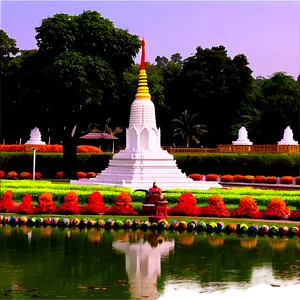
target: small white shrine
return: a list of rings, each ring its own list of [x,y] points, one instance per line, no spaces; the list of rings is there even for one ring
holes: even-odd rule
[[[161,274],[161,262],[162,258],[167,257],[170,251],[174,250],[175,244],[174,240],[166,241],[158,244],[157,247],[152,247],[148,241],[139,240],[141,241],[138,243],[131,244],[125,241],[117,241],[113,243],[113,249],[126,255],[126,270],[129,281],[131,295],[133,299],[142,299],[155,300],[156,290],[157,279]]]
[[[232,142],[233,145],[250,145],[254,144],[248,139],[248,133],[245,127],[241,127],[239,130],[238,134],[238,138],[237,140]]]
[[[30,135],[30,139],[24,144],[27,145],[46,145],[46,143],[41,140],[41,135],[40,131],[36,126],[33,130],[32,128]]]
[[[278,142],[278,145],[298,145],[298,142],[294,140],[293,136],[293,132],[290,127],[289,125],[284,131],[283,140],[282,138],[280,142]]]

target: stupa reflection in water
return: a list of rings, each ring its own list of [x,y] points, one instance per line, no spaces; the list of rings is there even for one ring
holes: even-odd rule
[[[141,239],[136,243],[131,243],[125,240],[119,240],[114,242],[112,246],[117,252],[126,254],[126,271],[128,276],[130,287],[130,291],[133,299],[155,299],[157,279],[161,272],[161,260],[169,255],[170,251],[174,250],[175,244],[174,239],[165,241],[163,236],[159,234],[149,234],[147,240]]]

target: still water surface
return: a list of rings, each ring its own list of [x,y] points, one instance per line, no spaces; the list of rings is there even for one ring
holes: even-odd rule
[[[165,231],[161,234],[150,232],[125,230],[81,229],[77,228],[61,229],[54,227],[37,228],[24,226],[16,227],[5,225],[0,228],[0,299],[30,299],[37,297],[45,299],[174,299],[174,293],[184,292],[187,297],[187,291],[194,292],[190,299],[196,299],[196,294],[202,299],[215,293],[222,293],[222,297],[232,291],[245,292],[257,287],[261,287],[260,293],[266,292],[287,295],[287,291],[300,292],[300,240],[296,237],[289,238],[255,237],[200,233],[196,234]]]

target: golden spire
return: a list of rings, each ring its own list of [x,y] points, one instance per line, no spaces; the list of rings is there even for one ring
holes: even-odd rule
[[[142,46],[142,52],[140,68],[139,79],[138,87],[136,97],[135,95],[135,100],[151,100],[151,95],[150,95],[147,83],[147,76],[145,68],[145,41],[143,38],[141,42]]]

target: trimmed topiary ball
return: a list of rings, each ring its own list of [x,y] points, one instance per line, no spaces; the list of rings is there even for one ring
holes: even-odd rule
[[[133,220],[132,224],[132,228],[135,229],[136,229],[140,228],[141,222],[138,220]]]
[[[145,221],[141,223],[141,228],[144,230],[148,230],[146,229],[150,228],[151,224],[149,221]]]
[[[84,227],[88,225],[88,220],[85,218],[80,220],[80,224],[78,224],[82,227]]]
[[[114,226],[115,221],[112,219],[108,219],[105,223],[105,228],[112,229]]]
[[[22,225],[26,225],[28,220],[29,219],[25,216],[21,216],[19,219],[19,224]]]
[[[14,215],[11,219],[11,222],[9,222],[13,225],[17,225],[19,221],[19,218],[15,216]]]
[[[289,230],[290,229],[286,226],[281,227],[279,228],[279,232],[281,235],[285,235],[288,234]]]
[[[154,231],[155,230],[157,230],[157,224],[158,223],[155,222],[151,223],[150,229]]]
[[[114,223],[114,228],[119,229],[119,228],[123,228],[124,227],[124,223],[120,220],[116,220]]]
[[[255,224],[254,224],[250,226],[248,230],[248,233],[251,234],[258,234],[259,230],[259,227]]]
[[[36,217],[30,217],[29,219],[28,217],[27,225],[32,226],[34,226],[36,221]]]
[[[240,223],[242,224],[238,224],[237,227],[237,231],[240,233],[246,233],[248,230],[248,225],[244,223]]]
[[[291,228],[289,229],[291,230],[289,230],[292,235],[298,235],[299,233],[299,228],[295,226]]]
[[[207,229],[207,225],[206,222],[202,221],[201,220],[198,224],[198,229],[199,231],[203,231]]]
[[[207,224],[207,231],[211,232],[216,230],[217,228],[217,224],[214,222],[209,222],[209,224]]]
[[[235,225],[231,223],[230,223],[225,227],[225,231],[229,233],[232,232],[236,232],[237,229]]]
[[[273,225],[269,228],[269,234],[271,235],[275,235],[279,232],[279,228],[277,226]]]
[[[132,220],[127,220],[124,225],[125,225],[126,228],[132,228]]]
[[[90,227],[94,227],[96,225],[96,221],[92,219],[88,219],[88,226]]]
[[[186,230],[187,228],[187,223],[184,221],[180,221],[178,225],[177,230]]]
[[[58,224],[59,220],[59,218],[55,217],[53,219],[52,217],[51,224],[51,225],[56,226]]]
[[[51,225],[51,221],[52,221],[50,217],[47,217],[47,219],[46,217],[44,221],[45,225]]]
[[[105,226],[105,223],[104,219],[98,219],[97,222],[97,227],[102,228],[106,227]]]
[[[43,218],[39,217],[37,217],[35,221],[35,226],[41,226],[43,224],[44,220]]]
[[[80,222],[79,218],[72,218],[70,224],[72,227],[75,227],[79,226]]]
[[[189,222],[187,225],[187,231],[190,231],[188,232],[195,230],[196,230],[197,227],[195,223],[192,221],[193,222]]]
[[[220,232],[220,231],[224,230],[225,226],[223,222],[217,222],[217,226],[216,231]]]
[[[4,225],[5,224],[9,224],[11,221],[11,217],[9,216],[5,216],[3,220]]]
[[[3,215],[0,215],[0,223],[2,223],[4,219]]]
[[[173,220],[171,224],[172,229],[176,230],[179,225],[178,221],[174,220]]]
[[[68,227],[70,224],[70,220],[67,218],[61,218],[59,221],[58,225],[62,227]]]

